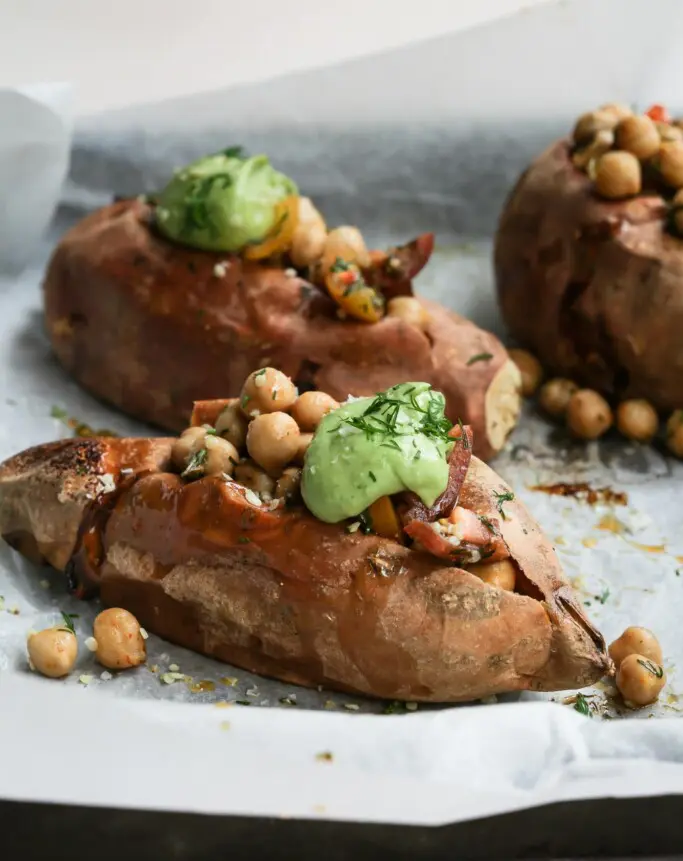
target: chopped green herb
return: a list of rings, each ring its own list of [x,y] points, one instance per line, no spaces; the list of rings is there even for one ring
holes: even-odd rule
[[[509,502],[514,500],[516,495],[511,491],[504,491],[500,492],[494,491],[494,495],[496,499],[496,507],[503,520],[507,520],[507,517],[503,507],[505,502]]]
[[[361,525],[360,528],[363,533],[368,534],[372,532],[373,528],[372,520],[371,516],[367,510],[358,515],[358,519]]]
[[[74,616],[61,611],[61,614],[64,622],[63,629],[66,630],[75,635],[75,629],[73,621]]]
[[[377,481],[377,479],[375,475],[372,471],[369,471],[369,476],[372,481],[376,483]]]
[[[240,402],[242,409],[245,409],[250,399],[249,395],[243,394]]]
[[[348,271],[350,268],[350,264],[345,261],[340,257],[337,257],[331,267],[329,271],[333,273],[344,272]]]
[[[574,705],[574,709],[585,716],[592,717],[592,713],[589,702],[584,694],[578,692]]]
[[[285,696],[279,699],[279,701],[281,704],[289,706],[296,706],[297,704],[296,699],[292,698],[292,696]]]
[[[660,679],[664,676],[664,672],[662,667],[649,660],[644,660],[638,659],[637,663],[642,666],[649,672],[657,678]]]
[[[238,537],[238,543],[243,544],[251,543],[249,538],[246,536],[242,535]]]
[[[199,477],[204,473],[204,466],[208,457],[208,451],[205,447],[200,449],[191,456],[186,467],[181,474],[181,477],[191,479]]]
[[[235,700],[236,704],[244,706],[249,706],[253,703],[247,700]]]
[[[400,714],[405,714],[406,712],[405,703],[398,701],[393,701],[388,703],[383,710],[383,714],[387,715]]]
[[[236,146],[232,146],[222,150],[223,155],[230,158],[238,158],[242,159],[246,157],[246,152],[244,147],[238,145]]]
[[[272,393],[272,398],[270,398],[274,401],[276,398],[277,394],[277,390],[274,389]]]
[[[471,356],[466,363],[468,367],[469,366],[481,361],[487,361],[493,358],[493,354],[485,352]]]
[[[609,597],[610,596],[610,592],[609,588],[605,588],[600,595],[594,596],[596,601],[598,601],[604,605]]]
[[[479,515],[479,519],[482,523],[492,534],[496,534],[496,530],[493,524],[490,519],[483,515]]]
[[[52,418],[58,419],[62,421],[68,419],[68,413],[62,408],[53,404],[50,414]]]
[[[266,374],[267,369],[263,368],[255,373],[254,376],[256,378],[260,377]]]
[[[676,576],[680,576],[683,569],[679,567],[675,570],[675,574]]]

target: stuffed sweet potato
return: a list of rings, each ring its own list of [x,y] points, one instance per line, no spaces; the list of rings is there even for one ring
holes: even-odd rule
[[[170,641],[261,674],[304,685],[316,685],[381,697],[440,702],[464,701],[506,691],[571,689],[592,683],[612,668],[601,635],[590,625],[562,573],[552,547],[514,494],[491,469],[471,454],[471,429],[445,421],[442,397],[420,382],[338,406],[328,397],[298,399],[274,368],[251,375],[239,400],[197,403],[193,423],[178,439],[128,440],[96,438],[52,443],[27,450],[0,465],[0,535],[29,558],[40,558],[65,571],[73,590],[82,597],[99,594],[105,605],[130,610],[145,628]],[[278,402],[270,413],[261,409],[271,400]]]
[[[123,201],[93,213],[68,232],[55,250],[43,285],[48,336],[61,363],[85,388],[133,416],[177,432],[188,422],[190,404],[195,400],[236,394],[246,374],[254,367],[274,365],[293,378],[300,389],[322,388],[338,399],[369,394],[409,379],[423,379],[446,394],[449,417],[472,425],[478,454],[487,459],[500,450],[518,419],[520,376],[497,338],[441,306],[412,296],[412,280],[430,258],[434,237],[427,233],[408,245],[385,252],[368,251],[357,228],[342,227],[329,231],[309,200],[292,194],[291,184],[284,183],[282,193],[288,195],[271,207],[277,216],[275,232],[257,245],[241,226],[234,236],[228,225],[263,213],[250,197],[246,203],[235,198],[228,168],[241,177],[253,159],[235,162],[233,156],[199,162],[197,179],[172,181],[170,190],[157,202]],[[207,161],[214,172],[205,175]]]
[[[683,131],[658,107],[639,117],[620,106],[608,106],[579,118],[572,138],[556,142],[534,161],[514,186],[501,216],[495,244],[495,268],[500,306],[510,332],[550,370],[604,393],[612,400],[647,398],[657,409],[667,411],[683,407],[683,242],[681,238],[683,196]]]

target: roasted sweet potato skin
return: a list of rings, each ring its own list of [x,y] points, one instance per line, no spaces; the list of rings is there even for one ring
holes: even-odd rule
[[[492,407],[485,397],[490,385],[509,360],[505,349],[494,336],[446,309],[425,301],[431,320],[426,332],[390,316],[373,325],[338,319],[332,299],[299,277],[288,277],[281,268],[245,262],[239,258],[181,248],[157,236],[151,224],[151,209],[138,201],[123,201],[91,214],[66,234],[53,254],[44,283],[46,328],[60,362],[85,388],[129,414],[175,432],[187,425],[194,400],[238,395],[247,373],[266,364],[280,368],[302,388],[318,388],[343,401],[348,395],[370,395],[406,380],[425,380],[446,395],[449,418],[473,425],[478,455],[488,460],[503,443],[499,440],[492,444],[487,427]]]
[[[666,203],[660,196],[646,194],[629,200],[612,202],[598,199],[588,176],[573,166],[568,142],[559,141],[544,152],[522,175],[510,195],[501,216],[495,244],[495,268],[500,306],[509,330],[520,343],[535,353],[550,372],[561,374],[616,398],[645,397],[662,411],[681,407],[683,398],[683,241],[665,230]]]
[[[27,534],[51,563],[67,571],[77,592],[97,588],[105,605],[123,607],[134,613],[145,628],[175,643],[259,673],[303,685],[317,685],[374,696],[438,702],[457,702],[506,691],[572,689],[594,682],[611,668],[602,638],[586,620],[564,578],[552,548],[518,500],[506,501],[502,534],[519,569],[519,591],[514,593],[488,586],[475,575],[393,541],[319,522],[303,509],[271,510],[250,503],[239,484],[212,476],[187,484],[166,470],[171,440],[89,439],[37,447],[0,465],[0,533],[7,539]],[[499,496],[509,489],[485,464],[473,457],[459,503],[489,518],[501,518]],[[92,499],[95,485],[86,484],[104,473],[114,476],[115,488]],[[59,552],[44,537],[45,524],[59,522]],[[77,480],[87,482],[68,493],[64,490]],[[89,464],[82,475],[75,471],[85,460]]]

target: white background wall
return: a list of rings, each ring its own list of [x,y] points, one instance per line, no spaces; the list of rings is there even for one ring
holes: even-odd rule
[[[78,112],[87,113],[268,78],[279,73],[323,65],[481,23],[549,0],[306,0],[82,0],[0,0],[0,87],[47,80],[70,80],[78,84]]]

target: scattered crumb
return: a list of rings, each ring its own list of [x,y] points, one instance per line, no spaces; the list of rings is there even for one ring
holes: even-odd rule
[[[179,671],[180,667],[176,664],[174,663],[169,665],[169,671],[174,673]]]
[[[224,731],[228,730],[232,727],[229,721],[221,721],[219,725],[220,729]]]
[[[152,665],[147,665],[148,670],[153,673],[157,673],[159,668],[157,664],[150,664]]]
[[[325,751],[323,752],[317,753],[315,757],[317,761],[324,762],[332,762],[334,758],[332,753],[329,751]]]
[[[107,681],[112,679],[113,678],[113,674],[105,669],[100,675],[100,679],[104,681]]]
[[[496,704],[498,701],[496,696],[497,695],[494,694],[481,698],[480,703],[487,705]]]
[[[555,544],[559,546],[566,546],[567,543],[565,539],[561,536],[555,538]]]
[[[293,278],[297,277],[298,273],[297,273],[296,269],[290,267],[286,269],[285,268],[284,273],[285,277],[289,278]]]
[[[213,273],[215,277],[220,278],[225,277],[229,263],[228,261],[216,263],[213,269]]]
[[[290,706],[297,706],[296,694],[291,694],[280,698],[279,702],[283,705]]]
[[[215,707],[220,708],[227,708],[232,707],[232,703],[224,700],[222,701],[218,701],[214,703]]]
[[[79,683],[85,686],[89,685],[92,680],[93,680],[93,675],[83,674],[78,679]]]
[[[405,702],[405,707],[407,711],[417,711],[418,709],[418,703],[414,702]]]
[[[160,676],[160,680],[162,683],[170,685],[175,683],[177,681],[185,681],[187,677],[183,674],[178,672],[166,672]]]
[[[7,612],[13,615],[20,615],[20,611],[18,607],[15,605],[12,606],[7,608]]]
[[[98,647],[97,641],[93,636],[86,638],[84,644],[88,650],[92,652],[96,652]]]
[[[593,488],[587,482],[571,483],[564,482],[546,485],[536,485],[530,486],[529,490],[541,491],[551,495],[570,497],[589,504],[602,503],[609,503],[617,505],[628,505],[628,498],[626,493],[619,491],[615,491],[608,487]]]
[[[582,541],[583,546],[590,549],[595,547],[598,544],[597,539],[593,538],[583,538]]]
[[[344,708],[350,711],[358,711],[361,707],[357,704],[353,703],[344,703]]]
[[[336,704],[333,700],[329,699],[325,701],[324,706],[325,709],[332,709],[336,708]]]
[[[40,587],[46,590],[50,588],[50,584],[49,580],[45,579],[41,579],[43,580],[40,580]]]
[[[223,677],[218,680],[224,685],[230,687],[235,687],[239,680],[235,677]]]
[[[255,697],[259,695],[259,690],[255,687],[251,688],[250,688],[245,691],[246,695],[247,696],[251,697]]]
[[[314,812],[322,814],[326,812],[326,806],[322,804],[315,804],[312,808]]]

